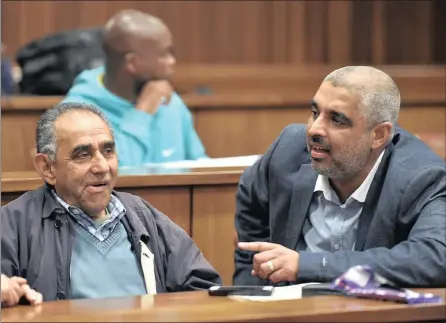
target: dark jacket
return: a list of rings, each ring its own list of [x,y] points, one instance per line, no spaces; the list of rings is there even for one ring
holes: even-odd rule
[[[296,282],[316,281],[321,282],[331,281],[355,265],[370,265],[380,274],[400,285],[425,287],[446,286],[446,177],[445,162],[416,137],[398,127],[392,141],[388,146],[368,192],[359,221],[354,251],[322,252],[307,252],[301,229],[307,216],[317,177],[317,173],[312,168],[306,142],[306,129],[304,125],[292,125],[287,127],[258,162],[244,172],[239,184],[236,203],[236,226],[239,241],[270,241],[300,252],[299,270]],[[237,249],[235,253],[235,263],[234,284],[263,284],[268,283],[251,276],[252,262],[252,253]]]
[[[43,294],[44,301],[69,298],[71,293],[70,280],[70,260],[74,243],[75,234],[66,212],[54,198],[48,187],[45,186],[34,191],[26,193],[1,209],[1,272],[8,276],[20,276],[26,278],[30,287]],[[155,277],[157,293],[202,289],[206,289],[216,284],[222,284],[218,274],[208,262],[187,233],[167,217],[139,197],[126,193],[112,192],[126,208],[126,214],[121,220],[127,232],[132,248],[144,270],[142,249],[149,250],[153,254],[152,273]]]

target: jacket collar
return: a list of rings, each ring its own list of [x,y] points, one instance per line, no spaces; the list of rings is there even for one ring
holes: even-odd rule
[[[290,220],[286,223],[285,246],[286,246],[294,250],[296,248],[299,236],[301,235],[303,223],[304,223],[311,200],[315,184],[317,178],[317,174],[313,169],[311,164],[302,164],[295,178],[291,199],[288,219]]]
[[[44,196],[43,203],[43,207],[42,218],[46,219],[47,218],[53,215],[53,213],[63,214],[65,211],[63,207],[56,200],[51,192],[52,187],[49,185],[45,183],[43,187],[39,188],[41,189]]]
[[[368,236],[369,231],[374,216],[377,211],[378,203],[382,188],[386,175],[391,155],[394,148],[394,143],[389,143],[386,148],[381,162],[377,170],[374,178],[371,184],[365,201],[363,207],[359,220],[356,238],[355,249],[357,251],[362,251]]]
[[[127,230],[128,234],[133,235],[139,240],[141,240],[145,243],[149,242],[150,236],[141,220],[139,218],[138,212],[135,208],[135,205],[130,204],[127,199],[122,196],[119,192],[113,191],[112,194],[117,197],[124,206],[126,210],[126,214],[124,216],[122,220]],[[56,200],[51,192],[52,187],[48,184],[44,184],[44,186],[40,188],[42,190],[44,197],[42,217],[45,219],[50,217],[54,214],[65,214],[65,210]]]
[[[289,211],[288,221],[286,221],[285,238],[285,246],[289,248],[295,249],[302,232],[302,228],[305,220],[308,215],[309,208],[318,174],[312,168],[311,163],[301,165],[301,166],[295,178]],[[394,144],[399,140],[399,134],[396,134],[394,140],[388,144],[382,157],[373,180],[368,191],[359,222],[356,239],[355,250],[362,250],[374,215],[376,211],[377,202],[389,163],[390,157],[394,148]]]
[[[150,239],[150,235],[147,230],[143,222],[140,218],[140,215],[138,209],[144,207],[141,205],[135,205],[133,199],[130,201],[122,194],[113,190],[112,194],[115,195],[124,206],[126,210],[126,214],[124,216],[122,220],[125,227],[129,235],[133,235],[135,239],[140,240],[147,244]]]

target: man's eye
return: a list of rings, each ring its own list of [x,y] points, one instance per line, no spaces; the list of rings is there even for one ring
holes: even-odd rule
[[[107,154],[108,155],[113,153],[114,151],[115,150],[111,148],[107,148],[105,149],[104,150],[104,154]]]
[[[311,112],[313,117],[317,117],[318,113],[316,110],[312,110]]]
[[[87,153],[81,153],[77,155],[77,158],[82,158],[80,159],[87,158],[89,157],[89,154]]]
[[[332,119],[334,124],[340,125],[344,123],[343,122],[340,118],[335,117],[333,118]]]

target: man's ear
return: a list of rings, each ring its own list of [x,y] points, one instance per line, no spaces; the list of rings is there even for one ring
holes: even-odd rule
[[[382,146],[385,146],[388,142],[388,140],[391,134],[393,125],[389,122],[383,122],[376,126],[373,131],[372,136],[372,149],[376,149]]]
[[[133,74],[136,74],[136,69],[137,71],[136,64],[137,56],[133,53],[128,53],[124,56],[125,64],[125,65],[128,71]]]
[[[39,174],[42,179],[47,183],[54,186],[56,183],[56,179],[53,168],[52,164],[53,164],[51,160],[49,159],[48,155],[40,153],[37,153],[34,157],[34,166],[36,170]]]

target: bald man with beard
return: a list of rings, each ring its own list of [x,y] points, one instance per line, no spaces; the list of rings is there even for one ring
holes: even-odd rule
[[[195,130],[190,112],[169,81],[173,74],[175,61],[172,33],[162,20],[146,13],[135,10],[122,10],[115,15],[105,24],[103,45],[105,56],[105,66],[82,72],[75,80],[64,101],[68,102],[77,101],[93,104],[101,108],[112,125],[116,140],[120,166],[136,166],[147,163],[157,163],[182,160],[195,160],[207,157],[204,146]]]
[[[396,126],[400,105],[400,93],[394,81],[384,72],[369,66],[348,66],[334,71],[326,77],[312,99],[307,126],[294,124],[287,127],[257,163],[244,172],[239,184],[236,203],[236,225],[239,243],[235,253],[234,285],[291,284],[310,282],[331,282],[352,267],[358,265],[368,265],[378,273],[400,286],[409,287],[438,287],[446,285],[446,174],[444,161],[416,137]]]

